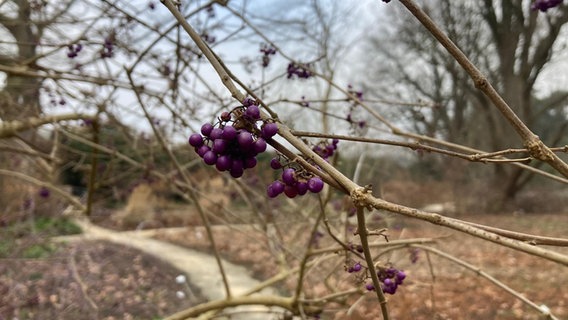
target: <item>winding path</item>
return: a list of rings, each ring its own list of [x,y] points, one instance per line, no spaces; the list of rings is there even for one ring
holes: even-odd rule
[[[217,264],[214,256],[148,237],[156,232],[134,231],[118,232],[97,226],[84,219],[77,219],[73,221],[83,230],[83,234],[70,236],[57,237],[56,241],[99,240],[103,240],[137,249],[168,263],[187,275],[194,286],[198,288],[203,296],[209,301],[225,299],[224,288]],[[240,296],[261,282],[252,277],[246,268],[224,260],[222,261],[228,280],[232,295]],[[272,312],[281,313],[282,309],[259,306],[243,306],[231,309],[231,313],[237,313],[229,319],[242,320],[240,319],[260,320],[271,319],[266,315]],[[266,288],[259,294],[277,294],[276,290],[272,288]],[[184,228],[175,228],[181,230],[187,230]]]

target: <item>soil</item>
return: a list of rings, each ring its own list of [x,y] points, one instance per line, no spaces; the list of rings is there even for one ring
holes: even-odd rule
[[[71,244],[58,244],[54,251],[41,258],[0,258],[0,319],[139,319],[158,319],[205,300],[198,297],[189,298],[185,285],[176,283],[175,279],[181,273],[164,262],[132,249],[105,242],[95,241],[88,241]],[[180,299],[178,291],[182,292],[187,296]],[[192,288],[193,293],[198,293],[197,288]]]
[[[542,314],[529,307],[508,293],[477,274],[477,270],[484,271],[539,305],[546,305],[558,319],[568,319],[568,272],[565,266],[496,245],[440,227],[403,219],[397,221],[395,229],[389,231],[390,239],[406,239],[416,237],[430,237],[451,236],[440,240],[432,246],[476,266],[476,271],[469,270],[423,250],[404,249],[386,254],[382,261],[387,261],[407,273],[407,278],[395,295],[387,295],[392,319],[511,319],[543,319]],[[280,235],[293,254],[286,254],[285,263],[278,256],[265,233],[248,228],[243,229],[222,227],[214,228],[214,236],[220,252],[227,259],[237,264],[247,264],[260,279],[267,279],[282,270],[297,265],[308,243],[308,239],[302,234],[310,234],[307,227],[292,227],[287,223],[282,225]],[[368,282],[362,273],[352,275],[344,271],[358,259],[346,261],[342,254],[308,271],[304,287],[307,296],[320,296],[333,293],[328,286],[338,290],[361,288]],[[568,222],[563,214],[547,215],[479,215],[463,218],[466,220],[527,233],[567,238]],[[382,319],[375,295],[368,293],[351,297],[342,304],[330,304],[319,317],[322,319]],[[163,235],[157,238],[181,245],[206,251],[211,249],[205,238],[204,228],[198,227],[183,233]],[[317,239],[316,245],[322,249],[335,244],[328,235]],[[293,278],[280,286],[290,292],[295,288],[297,279]],[[552,248],[557,251],[568,255],[568,248]],[[413,264],[410,257],[416,252],[418,260]],[[385,242],[381,237],[375,242]],[[330,273],[335,276],[330,280]]]
[[[180,272],[163,262],[131,249],[114,244],[92,241],[45,246],[46,238],[37,235],[31,236],[18,235],[17,241],[10,243],[12,249],[0,258],[0,319],[158,319],[204,300],[177,297],[175,293],[185,288],[174,280]],[[392,319],[542,319],[541,315],[476,273],[421,250],[417,252],[418,260],[412,264],[409,248],[385,255],[379,259],[407,272],[407,278],[396,294],[387,297]],[[408,220],[399,220],[389,232],[389,239],[450,236],[439,240],[434,246],[474,265],[516,290],[539,305],[544,304],[560,319],[568,319],[568,273],[566,267],[441,228]],[[316,247],[325,248],[335,244],[327,234],[310,242],[308,225],[284,219],[267,233],[254,227],[215,227],[214,232],[217,245],[222,255],[231,262],[248,266],[259,280],[266,279],[297,264],[309,242]],[[357,261],[356,256],[346,260],[344,254],[332,255],[330,259],[319,263],[312,269],[308,269],[304,286],[306,297],[320,297],[336,290],[362,289],[367,281],[362,273],[352,274],[345,272],[345,268]],[[528,215],[472,216],[464,218],[470,221],[529,233],[567,238],[568,223],[564,214]],[[352,295],[342,302],[328,304],[321,315],[320,319],[381,319],[375,296],[371,293]],[[192,227],[185,232],[157,234],[156,238],[203,251],[211,252],[203,227]],[[292,278],[278,285],[283,292],[292,291],[296,284],[296,279]],[[553,248],[560,253],[568,254],[568,248]],[[385,242],[381,236],[372,241]],[[356,245],[357,236],[349,239]],[[38,246],[43,250],[29,250]]]

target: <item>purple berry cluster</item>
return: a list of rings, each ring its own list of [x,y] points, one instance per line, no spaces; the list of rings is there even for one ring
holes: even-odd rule
[[[359,101],[363,101],[363,93],[362,91],[358,91],[354,90],[352,85],[350,83],[348,86],[348,93],[356,97]]]
[[[50,191],[49,189],[45,187],[41,187],[38,192],[38,195],[43,198],[48,198],[50,195]]]
[[[347,268],[347,272],[350,273],[356,273],[362,270],[362,266],[360,262],[358,262],[353,265]]]
[[[321,178],[301,169],[297,169],[290,167],[283,169],[281,176],[281,178],[276,180],[269,185],[267,189],[267,194],[270,198],[274,198],[283,193],[289,198],[294,198],[299,195],[304,195],[309,191],[313,193],[319,193],[324,188],[324,183]],[[283,168],[278,158],[273,158],[270,165],[275,170]]]
[[[207,31],[203,31],[205,32],[202,32],[201,37],[204,41],[210,44],[212,44],[216,42],[216,37],[212,35],[210,35]]]
[[[263,67],[267,67],[269,65],[270,61],[270,57],[271,55],[275,55],[276,53],[277,52],[275,48],[266,44],[263,44],[260,49],[260,52],[263,54],[262,59],[262,65]]]
[[[246,169],[252,168],[256,166],[257,162],[256,156],[266,150],[267,146],[267,140],[271,139],[278,131],[278,125],[272,122],[262,121],[262,126],[258,127],[257,122],[261,121],[261,116],[259,107],[252,99],[248,98],[243,102],[243,106],[238,107],[230,112],[223,112],[219,118],[219,122],[215,125],[208,123],[203,124],[201,128],[201,134],[197,133],[193,133],[189,138],[189,143],[206,164],[214,166],[220,171],[228,171],[232,177],[237,178],[241,177]]]
[[[312,72],[310,71],[311,65],[309,64],[305,64],[295,63],[293,62],[288,65],[287,70],[287,79],[291,79],[295,76],[298,78],[303,79],[307,79],[313,76]]]
[[[312,148],[313,151],[325,160],[328,161],[330,157],[332,157],[337,149],[337,144],[338,146],[339,140],[337,139],[333,139],[331,144],[330,145],[327,141],[323,141],[319,143]]]
[[[379,279],[382,283],[381,284],[382,291],[392,295],[396,293],[398,286],[403,284],[404,279],[406,278],[406,274],[402,270],[398,270],[392,266],[387,268],[382,268],[377,271],[377,275]],[[370,291],[375,290],[375,289],[372,283],[366,285],[366,289]]]
[[[549,9],[558,6],[562,4],[563,0],[536,0],[532,3],[531,8],[533,10],[538,10],[542,12],[546,12]]]
[[[111,35],[107,37],[106,37],[103,44],[103,47],[100,54],[102,58],[109,58],[113,57],[114,53],[114,47],[113,43],[114,37],[115,36]]]
[[[67,57],[72,59],[78,56],[78,54],[82,49],[82,45],[80,44],[72,44],[68,46],[68,48]]]

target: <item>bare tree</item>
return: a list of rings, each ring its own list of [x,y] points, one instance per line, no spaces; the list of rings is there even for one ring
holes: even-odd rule
[[[563,7],[545,13],[529,9],[530,5],[527,1],[494,1],[460,2],[443,0],[424,4],[425,10],[438,20],[442,28],[456,44],[483,72],[523,121],[549,145],[560,145],[565,144],[567,91],[555,87],[552,92],[539,93],[535,86],[542,72],[562,55],[560,50],[566,43],[562,28],[568,20],[568,10]],[[375,64],[379,69],[369,75],[382,87],[374,92],[384,97],[391,95],[413,99],[421,99],[435,103],[435,108],[407,108],[406,113],[412,120],[415,129],[428,136],[442,138],[479,149],[497,151],[513,146],[520,146],[521,141],[485,96],[474,88],[473,83],[457,62],[422,28],[405,12],[393,9],[396,13],[385,28],[388,35],[374,38],[372,47],[380,52]],[[498,202],[511,200],[535,176],[530,172],[517,167],[494,166],[493,174],[501,199],[493,199]],[[385,73],[393,76],[396,80],[381,81]],[[553,123],[542,120],[550,119],[552,114],[558,121]],[[386,59],[389,63],[377,63]],[[434,81],[423,81],[429,77]],[[534,163],[537,168],[542,164]]]

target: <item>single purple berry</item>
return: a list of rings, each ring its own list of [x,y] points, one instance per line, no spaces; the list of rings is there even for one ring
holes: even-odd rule
[[[221,138],[223,131],[221,128],[213,128],[209,136],[210,138],[215,140],[216,139],[221,139]]]
[[[252,147],[254,141],[251,133],[246,131],[241,131],[237,136],[237,140],[241,148],[246,149],[248,149]]]
[[[223,129],[221,137],[226,140],[230,141],[235,139],[237,136],[237,130],[232,126],[225,126]]]
[[[230,171],[230,175],[234,178],[240,178],[244,173],[244,169],[233,168],[235,167],[233,165],[233,167]]]
[[[366,290],[370,291],[374,291],[375,289],[374,285],[371,283],[367,284],[366,285]]]
[[[196,133],[193,133],[189,138],[189,144],[194,147],[199,147],[203,145],[203,138],[200,134]]]
[[[242,160],[240,159],[233,159],[231,169],[229,170],[237,172],[245,170],[244,169],[244,164]]]
[[[315,193],[319,193],[323,188],[324,187],[324,183],[322,179],[318,177],[313,177],[308,180],[308,187],[311,192]]]
[[[284,192],[285,186],[281,181],[277,180],[276,180],[269,185],[267,189],[267,193],[269,197],[274,198],[280,194]]]
[[[285,195],[289,198],[295,198],[298,194],[296,187],[291,185],[286,185],[284,189],[284,191]]]
[[[246,108],[245,115],[246,116],[254,120],[256,120],[260,119],[260,110],[257,105],[252,105]]]
[[[297,181],[296,178],[295,173],[295,169],[291,168],[288,168],[284,170],[282,174],[282,181],[287,185],[295,185]]]
[[[252,98],[248,97],[243,100],[243,106],[248,107],[252,106],[255,102]]]
[[[223,154],[227,149],[229,145],[228,141],[223,139],[217,139],[213,141],[213,145],[212,148],[213,152],[217,153],[218,154]]]
[[[232,168],[232,160],[229,156],[225,155],[221,155],[223,156],[218,157],[216,164],[216,169],[220,171],[226,171]]]
[[[259,153],[261,153],[265,151],[267,147],[267,145],[266,141],[262,138],[259,138],[254,142],[253,147],[254,151],[258,154]]]
[[[245,158],[243,162],[244,169],[254,168],[257,164],[257,159],[254,157],[247,157],[249,158]]]
[[[203,145],[197,148],[196,149],[197,154],[201,157],[203,157],[205,154],[206,153],[210,151],[210,147],[206,145]]]
[[[225,111],[221,113],[220,118],[221,120],[226,122],[231,120],[231,116],[230,113]]]
[[[204,123],[201,128],[201,132],[204,136],[209,137],[209,136],[214,128],[213,125],[212,125],[208,123]]]
[[[302,180],[297,182],[296,187],[297,190],[299,195],[305,195],[309,189],[308,183],[306,181]]]
[[[39,193],[39,196],[43,198],[48,198],[50,195],[50,191],[49,189],[45,187],[41,187],[38,193]]]
[[[403,280],[406,278],[406,274],[403,271],[399,270],[400,271],[396,274],[395,278],[395,282],[398,284],[402,284]]]
[[[214,165],[217,161],[217,155],[212,151],[208,151],[203,155],[203,159],[206,164],[210,165]]]
[[[268,139],[272,138],[273,136],[277,134],[278,130],[278,125],[275,123],[267,123],[262,126],[261,131],[263,138]]]
[[[355,272],[359,272],[362,268],[361,264],[358,261],[353,267],[353,271]]]
[[[273,158],[272,158],[270,162],[270,167],[275,170],[282,168],[282,165],[277,157]]]
[[[284,192],[285,186],[285,185],[282,181],[278,180],[277,180],[272,183],[273,188],[279,193],[280,193]]]

